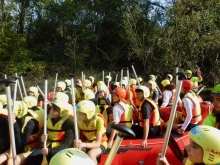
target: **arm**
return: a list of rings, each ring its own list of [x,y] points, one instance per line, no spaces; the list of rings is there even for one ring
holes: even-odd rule
[[[184,132],[185,130],[189,124],[193,116],[192,115],[192,110],[194,107],[194,105],[192,101],[188,98],[184,98],[183,101],[184,101],[184,105],[186,110],[187,115],[183,124],[181,128]]]
[[[158,100],[159,95],[157,91],[154,91],[153,94],[152,99],[155,103],[159,101]]]
[[[144,127],[143,140],[141,145],[142,147],[146,147],[147,145],[147,140],[149,132],[149,119],[144,119]]]

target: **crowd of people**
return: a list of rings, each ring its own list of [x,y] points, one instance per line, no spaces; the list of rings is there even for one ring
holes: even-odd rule
[[[128,127],[132,129],[136,135],[136,138],[142,139],[140,146],[145,148],[149,137],[155,137],[161,133],[161,129],[167,126],[168,122],[164,123],[160,109],[174,104],[174,96],[176,92],[172,74],[168,74],[164,80],[158,85],[156,82],[156,76],[150,75],[149,80],[145,81],[140,77],[136,79],[125,77],[119,82],[112,82],[111,76],[106,76],[104,80],[95,82],[95,78],[91,75],[87,80],[76,79],[74,87],[71,87],[71,81],[68,79],[56,83],[56,90],[51,101],[51,106],[47,104],[47,134],[44,134],[43,130],[44,100],[43,96],[39,93],[38,88],[33,86],[28,89],[28,95],[21,100],[14,103],[13,122],[17,155],[16,160],[18,164],[36,165],[41,163],[45,156],[48,162],[57,152],[70,147],[75,147],[87,153],[96,165],[100,156],[104,153],[107,148],[111,148],[114,140],[117,135],[117,131],[111,128],[111,124],[120,124]],[[177,111],[173,125],[171,129],[179,134],[184,134],[184,132],[189,130],[190,143],[186,148],[188,155],[185,164],[210,164],[208,155],[211,151],[206,148],[210,148],[217,152],[217,156],[213,158],[213,162],[220,163],[219,153],[220,151],[220,146],[215,144],[215,140],[219,138],[220,120],[220,84],[218,84],[212,89],[213,103],[214,108],[203,122],[204,126],[198,126],[202,118],[199,99],[197,97],[196,93],[202,80],[201,72],[197,69],[197,77],[192,77],[192,71],[186,70],[187,79],[182,81],[181,94],[177,102],[181,107],[181,111]],[[7,103],[6,95],[0,95],[0,164],[13,164],[10,149]],[[156,164],[169,164],[165,158],[161,158],[159,154]],[[76,110],[78,127],[74,129],[74,109]],[[79,139],[75,139],[75,129],[79,131]],[[72,103],[72,97],[75,97],[75,103]],[[46,147],[42,147],[44,142],[46,142]]]

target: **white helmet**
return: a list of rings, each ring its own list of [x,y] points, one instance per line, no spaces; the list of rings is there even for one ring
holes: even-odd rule
[[[131,84],[129,85],[136,85],[137,84],[137,80],[135,79],[130,79],[129,83]]]
[[[3,106],[7,105],[7,99],[6,95],[0,95],[0,101],[3,105]]]
[[[28,89],[29,92],[33,92],[35,97],[38,96],[38,88],[33,86]]]
[[[67,79],[65,81],[67,87],[71,86],[71,80]]]
[[[92,84],[94,82],[94,78],[95,77],[91,76],[87,79],[91,79]]]
[[[171,74],[169,74],[166,76],[170,78],[170,81],[172,81],[173,77]]]
[[[54,100],[58,100],[68,102],[69,101],[69,97],[66,93],[62,92],[56,92],[54,96]]]
[[[125,86],[126,88],[128,84],[128,81],[126,80],[121,80],[120,84]]]
[[[146,98],[150,96],[150,92],[149,88],[148,88],[145,86],[144,86],[140,85],[142,86],[137,86],[136,90],[134,91],[137,92],[140,90],[143,92],[144,98]]]
[[[104,93],[107,93],[107,86],[105,84],[103,84],[97,87],[99,88],[97,89],[99,93],[99,91],[104,91]]]
[[[90,87],[92,84],[90,80],[86,79],[84,85],[85,83],[85,87]]]
[[[61,81],[57,83],[56,87],[60,87],[62,90],[63,91],[64,91],[66,87],[66,83],[62,81]]]

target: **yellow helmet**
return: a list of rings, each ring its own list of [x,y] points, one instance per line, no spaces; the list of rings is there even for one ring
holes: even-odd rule
[[[64,91],[66,87],[66,83],[62,81],[61,81],[57,83],[56,87],[60,87],[62,90],[63,91]]]
[[[6,95],[0,95],[0,101],[3,105],[3,106],[7,105],[7,99]]]
[[[57,106],[58,108],[59,106],[60,112],[60,117],[68,116],[73,112],[73,108],[74,107],[70,106],[70,104],[64,101],[56,100],[55,99],[52,103],[52,104]]]
[[[84,101],[80,101],[76,106],[76,111],[84,113],[87,115],[87,119],[90,119],[94,116],[96,109],[95,105],[92,101],[88,100],[82,100]]]
[[[84,83],[85,85],[85,87],[90,87],[92,84],[90,80],[86,79]]]
[[[15,106],[14,111],[15,115],[16,113],[17,118],[21,118],[25,115],[26,115],[28,111],[28,107],[26,103],[23,101],[15,101],[15,104],[12,106]]]
[[[102,81],[98,81],[97,84],[98,88],[100,85],[104,85],[106,84]]]
[[[67,87],[71,86],[71,80],[67,79],[65,81]]]
[[[37,106],[37,102],[38,102],[36,98],[37,97],[31,96],[27,96],[25,97],[24,97],[22,101],[23,101],[27,104],[28,108],[30,108],[31,110],[32,107]]]
[[[135,79],[130,79],[129,83],[131,84],[129,85],[136,85],[137,84],[137,80]]]
[[[78,149],[74,148],[68,148],[63,150],[62,150],[55,154],[51,159],[49,165],[59,165],[63,164],[68,165],[82,165],[80,164],[89,165],[95,165],[95,164],[89,156],[84,152]]]
[[[35,97],[38,95],[38,88],[33,86],[28,89],[29,92],[33,92]]]
[[[95,97],[95,96],[94,92],[89,89],[86,89],[81,92],[84,94],[84,99],[87,100],[94,99]]]
[[[125,85],[125,88],[128,84],[128,81],[126,80],[121,80],[120,84],[121,82],[121,85]]]
[[[149,88],[148,88],[145,86],[140,85],[142,86],[137,86],[136,90],[134,91],[137,92],[142,91],[143,93],[144,98],[146,98],[150,96],[150,92]]]
[[[156,82],[152,80],[148,80],[150,81],[146,82],[152,85],[152,89],[156,89]]]
[[[99,88],[97,89],[99,93],[99,91],[104,91],[104,93],[107,93],[107,86],[105,84],[103,84],[97,87]]]
[[[219,141],[220,134],[220,130],[217,129],[213,127],[204,125],[200,125],[191,129],[189,133],[189,137],[199,145],[203,148],[203,163],[206,164],[216,164],[220,163],[220,143],[218,143]]]
[[[66,93],[60,92],[56,92],[54,96],[54,100],[58,100],[68,102],[69,101],[69,97]]]
[[[150,76],[149,74],[149,78],[154,81],[156,80],[156,79],[155,75],[151,74]]]
[[[112,80],[112,77],[108,75],[104,77],[110,81]]]
[[[87,79],[90,79],[92,83],[94,82],[94,78],[95,77],[91,76]]]

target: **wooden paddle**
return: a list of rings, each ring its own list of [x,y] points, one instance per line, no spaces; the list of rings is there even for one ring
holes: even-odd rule
[[[44,76],[43,78],[45,79],[44,92],[45,96],[44,94],[44,124],[43,133],[46,134],[47,134],[47,95],[48,81],[48,76]],[[41,164],[42,165],[48,165],[47,158],[44,154],[43,159],[43,160]],[[47,141],[44,141],[43,147],[46,148],[47,148]]]
[[[182,80],[186,79],[186,75],[182,72],[179,72],[177,73],[178,77],[179,80],[176,88],[176,92],[174,98],[174,102],[172,106],[171,112],[168,125],[167,128],[167,129],[164,140],[164,144],[163,144],[161,156],[162,158],[165,157],[166,152],[167,148],[170,137],[170,135],[171,131],[174,118],[176,111],[177,103],[180,92],[182,85]],[[172,140],[170,140],[170,141],[174,141]],[[174,140],[175,141],[175,138]]]
[[[134,73],[134,74],[139,86],[140,86],[140,83],[135,70],[134,66],[133,65],[131,66]]]

